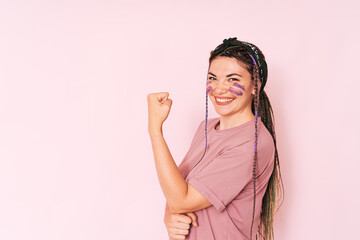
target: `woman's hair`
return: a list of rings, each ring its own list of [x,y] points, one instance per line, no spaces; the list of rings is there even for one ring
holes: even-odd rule
[[[274,239],[273,224],[273,219],[276,212],[275,207],[277,204],[279,209],[284,199],[284,190],[281,176],[278,153],[277,149],[273,111],[268,97],[264,90],[267,79],[267,65],[263,54],[258,47],[253,44],[246,42],[237,40],[235,36],[235,38],[224,39],[223,43],[210,52],[209,67],[213,59],[219,56],[234,58],[245,64],[246,68],[251,75],[251,80],[255,87],[256,94],[252,100],[252,104],[251,108],[254,115],[255,113],[255,149],[253,171],[254,193],[254,199],[252,221],[250,232],[250,239],[252,239],[252,231],[255,211],[256,191],[257,144],[257,123],[258,113],[273,139],[275,148],[274,161],[274,168],[269,180],[265,194],[262,200],[262,206],[260,218],[260,223],[258,232],[263,239]],[[206,105],[205,136],[207,133],[208,100],[208,96],[206,93]],[[258,87],[258,82],[261,81],[261,87],[259,91]],[[207,145],[207,138],[206,140],[205,152]],[[256,234],[256,240],[258,235]],[[278,203],[282,200],[280,204]]]

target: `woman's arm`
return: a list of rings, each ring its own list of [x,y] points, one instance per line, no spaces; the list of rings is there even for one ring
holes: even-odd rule
[[[181,174],[177,166],[172,157],[164,138],[163,137],[161,128],[157,130],[153,129],[149,132],[151,140],[154,155],[155,163],[156,168],[158,177],[162,190],[167,200],[169,207],[170,213],[184,213],[196,211],[201,209],[206,208],[212,205],[209,201],[194,188],[190,185],[186,183]]]
[[[158,178],[163,192],[168,202],[170,212],[175,213],[184,213],[196,211],[208,207],[212,205],[209,201],[194,188],[186,183],[173,159],[162,133],[162,125],[169,113],[172,104],[172,100],[168,98],[168,93],[165,92],[161,93],[154,93],[147,96],[148,103],[149,119],[148,131],[151,139],[152,146]]]

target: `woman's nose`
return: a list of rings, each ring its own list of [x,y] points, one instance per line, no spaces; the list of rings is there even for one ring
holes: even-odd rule
[[[214,92],[217,93],[223,93],[227,92],[229,87],[226,83],[222,82],[218,82],[214,87]]]

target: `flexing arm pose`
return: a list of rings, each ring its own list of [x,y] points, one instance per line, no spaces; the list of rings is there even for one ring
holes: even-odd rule
[[[212,205],[206,198],[190,185],[185,182],[169,150],[162,133],[162,125],[168,116],[172,104],[172,100],[168,98],[169,93],[165,92],[156,93],[148,94],[147,98],[148,104],[148,130],[151,140],[157,173],[160,184],[167,201],[167,205],[164,218],[165,225],[166,225],[170,236],[181,235],[183,237],[188,233],[186,225],[193,223],[196,227],[196,216],[192,213],[195,211],[206,208]],[[181,240],[185,238],[177,238]],[[180,213],[187,213],[185,215]]]

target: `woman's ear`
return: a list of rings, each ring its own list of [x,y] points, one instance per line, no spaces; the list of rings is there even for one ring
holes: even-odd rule
[[[253,85],[253,89],[251,94],[255,96],[255,88]],[[258,83],[258,91],[260,91],[261,85],[261,83]]]

